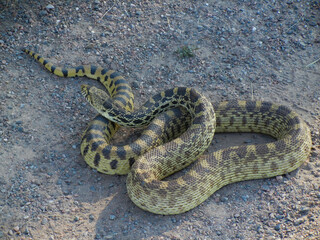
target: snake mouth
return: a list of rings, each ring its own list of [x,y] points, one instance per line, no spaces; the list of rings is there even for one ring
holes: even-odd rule
[[[83,96],[84,96],[89,103],[92,103],[91,98],[89,92],[89,90],[88,85],[83,85],[85,84],[81,85],[81,92]]]

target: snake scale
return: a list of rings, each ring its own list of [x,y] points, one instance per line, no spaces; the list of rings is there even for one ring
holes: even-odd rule
[[[273,177],[293,171],[306,161],[310,153],[312,144],[310,131],[306,123],[301,119],[299,115],[285,106],[263,101],[245,101],[235,100],[212,103],[204,96],[194,89],[183,87],[179,87],[163,91],[153,96],[137,110],[133,110],[133,95],[129,84],[118,74],[113,71],[89,65],[66,69],[55,66],[47,60],[32,51],[23,50],[37,60],[55,75],[66,77],[86,76],[97,80],[105,86],[107,93],[95,87],[81,85],[81,91],[91,105],[100,113],[89,125],[83,135],[81,145],[81,152],[88,165],[103,173],[110,174],[128,174],[127,181],[127,187],[128,195],[135,204],[143,209],[154,213],[167,215],[183,213],[195,207],[204,201],[217,190],[228,184],[240,181]],[[234,146],[219,150],[207,155],[200,156],[211,143],[214,132],[251,132],[267,134],[275,138],[274,142],[262,144]],[[137,140],[127,145],[111,145],[110,140],[120,125],[133,127],[148,126]],[[191,164],[194,163],[185,174],[176,178],[165,178]]]

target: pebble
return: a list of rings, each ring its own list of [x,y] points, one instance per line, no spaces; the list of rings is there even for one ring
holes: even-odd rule
[[[264,184],[265,185],[262,185],[261,189],[264,191],[270,191],[270,187]]]
[[[274,217],[278,220],[282,219],[286,216],[282,215],[277,215]]]
[[[132,82],[132,87],[136,89],[139,89],[140,88],[138,83],[135,81]]]
[[[111,220],[115,220],[116,218],[116,216],[114,215],[110,215],[109,218]]]
[[[229,200],[228,197],[221,197],[221,200],[219,201],[223,202],[227,202]]]
[[[48,223],[48,219],[47,218],[43,218],[41,222],[42,225],[46,225]]]
[[[240,197],[244,200],[243,201],[247,202],[249,198],[249,195],[243,195]]]
[[[300,218],[299,218],[295,220],[294,220],[293,224],[295,225],[293,226],[297,226],[305,222],[306,220],[306,218],[304,217]]]
[[[89,220],[93,221],[94,219],[95,221],[95,218],[93,214],[90,214],[89,216]]]
[[[21,231],[26,235],[30,235],[30,232],[28,227],[24,227]]]
[[[256,227],[256,231],[259,233],[263,232],[263,229],[261,225],[259,223]]]
[[[310,209],[309,207],[302,207],[299,212],[300,212],[301,215],[307,215]]]
[[[12,230],[10,229],[8,232],[8,234],[9,236],[13,236],[14,234]]]
[[[48,4],[46,7],[47,10],[53,10],[54,8],[55,7],[51,4]]]
[[[40,16],[44,16],[48,14],[48,12],[44,10],[42,10],[39,12]]]
[[[282,182],[283,180],[283,176],[276,176],[276,180],[279,182]]]
[[[281,229],[281,224],[279,224],[281,223],[277,224],[274,228],[277,232],[278,231]]]

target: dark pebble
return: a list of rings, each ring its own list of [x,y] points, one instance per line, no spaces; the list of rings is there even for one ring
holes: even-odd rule
[[[221,197],[221,200],[219,201],[223,202],[227,202],[228,201],[228,197]]]
[[[47,15],[47,11],[43,10],[42,9],[39,13],[40,16],[44,16]]]
[[[284,215],[277,215],[275,218],[278,220],[285,218],[284,217]]]
[[[262,185],[261,189],[264,191],[270,191],[270,187],[266,185]]]
[[[136,89],[139,89],[139,84],[135,81],[133,82],[132,83],[132,87]]]
[[[247,202],[249,198],[249,196],[248,195],[244,195],[240,197],[244,200],[243,201]]]
[[[281,223],[277,224],[274,228],[277,232],[278,231],[281,229],[281,224],[279,224]]]
[[[95,219],[94,216],[95,215],[90,214],[89,216],[89,220],[93,221]]]
[[[299,212],[300,212],[301,215],[307,215],[310,209],[309,207],[302,207]]]

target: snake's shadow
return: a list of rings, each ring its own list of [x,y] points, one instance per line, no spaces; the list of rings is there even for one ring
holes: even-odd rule
[[[89,168],[79,155],[78,160],[81,159],[79,168],[81,168],[81,180],[85,184],[77,186],[71,194],[88,209],[87,219],[93,223],[95,227],[94,233],[96,238],[119,239],[133,239],[156,236],[166,236],[170,237],[175,230],[185,226],[187,221],[188,222],[196,216],[203,215],[204,217],[209,216],[222,222],[226,220],[231,214],[228,210],[227,204],[223,204],[216,200],[217,196],[225,196],[230,199],[248,195],[252,198],[258,197],[258,194],[251,194],[259,191],[258,190],[267,180],[257,180],[229,185],[223,188],[217,192],[206,201],[198,207],[186,213],[172,216],[166,216],[153,214],[142,210],[135,205],[128,196],[126,186],[126,176],[111,176],[99,173]],[[208,152],[234,144],[234,145],[245,144],[254,144],[271,141],[273,140],[265,136],[240,134],[235,134],[231,136],[228,134],[218,134],[212,144]],[[251,186],[248,192],[247,184]]]

